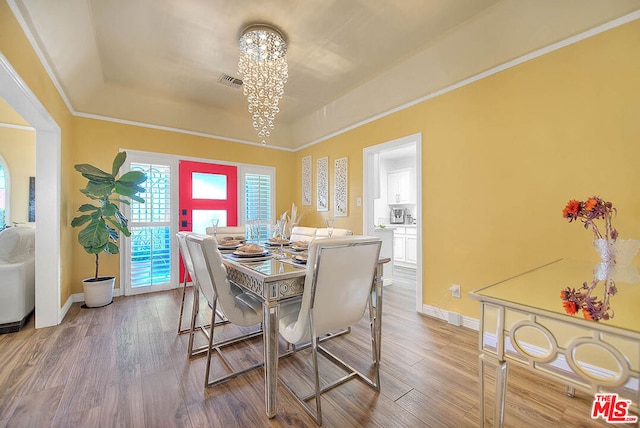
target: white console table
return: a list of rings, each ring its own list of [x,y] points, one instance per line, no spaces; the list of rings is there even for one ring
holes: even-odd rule
[[[591,394],[602,393],[617,393],[621,399],[632,400],[631,411],[637,414],[640,394],[640,277],[634,265],[611,273],[619,293],[611,298],[611,305],[615,312],[613,319],[597,321],[585,320],[580,312],[573,316],[566,314],[559,293],[567,287],[579,289],[583,282],[591,282],[597,266],[591,262],[567,260],[555,261],[517,276],[471,292],[469,296],[481,302],[479,349],[480,403],[480,425],[503,426],[507,385],[508,364],[513,363],[524,366],[543,376],[559,380],[566,385],[568,394],[577,389]],[[485,386],[489,366],[495,367],[495,394]],[[594,293],[601,299],[603,287],[599,283]],[[486,412],[485,406],[493,401],[493,412]]]

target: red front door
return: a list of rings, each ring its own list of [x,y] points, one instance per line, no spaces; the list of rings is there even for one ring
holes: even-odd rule
[[[231,226],[237,226],[238,222],[237,195],[237,167],[233,166],[186,161],[180,161],[179,168],[179,230],[206,234],[206,227],[212,227],[214,218],[218,220],[218,227]],[[181,262],[180,273],[180,278],[183,278],[184,270]]]

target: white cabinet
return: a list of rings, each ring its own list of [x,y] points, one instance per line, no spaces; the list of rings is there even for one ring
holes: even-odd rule
[[[387,204],[400,204],[415,203],[415,184],[412,178],[413,173],[411,169],[404,169],[400,170],[392,171],[387,174]]]
[[[400,234],[396,228],[393,240],[393,250],[394,262],[404,262],[406,258],[405,253],[406,237],[404,234]]]
[[[394,252],[393,256],[394,263],[398,263],[399,265],[403,265],[413,267],[417,264],[417,232],[416,227],[405,227],[401,226],[395,228],[393,243]]]

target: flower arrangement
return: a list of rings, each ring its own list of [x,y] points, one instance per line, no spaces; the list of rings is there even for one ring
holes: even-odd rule
[[[569,219],[569,222],[576,221],[579,219],[583,222],[585,229],[591,228],[596,239],[605,239],[608,241],[615,241],[618,236],[618,232],[613,226],[611,220],[613,216],[617,211],[611,202],[605,201],[597,196],[593,196],[584,201],[585,202],[572,199],[567,204],[563,210],[563,217]],[[595,220],[604,220],[604,231],[601,232]]]
[[[603,300],[591,295],[600,281],[598,278],[594,277],[591,283],[584,282],[578,290],[568,287],[561,291],[560,296],[565,311],[570,315],[574,315],[580,311],[585,319],[596,321],[611,319],[615,316],[610,304],[610,297],[615,295],[617,291],[614,280],[607,277],[604,281],[604,289]],[[569,219],[569,222],[580,220],[584,225],[585,229],[592,229],[595,240],[605,240],[610,243],[614,243],[618,237],[618,233],[612,224],[612,218],[617,212],[612,203],[604,200],[597,196],[593,196],[584,201],[580,201],[573,199],[568,202],[563,210],[563,217]],[[595,220],[604,220],[603,231],[598,226]]]
[[[604,297],[601,301],[596,297],[591,296],[592,292],[600,281],[595,277],[590,284],[584,282],[581,288],[577,290],[569,287],[561,291],[560,297],[563,302],[563,307],[569,315],[574,315],[580,310],[584,318],[588,320],[598,321],[603,320],[608,320],[614,317],[614,312],[610,304],[609,298],[617,293],[617,289],[612,279],[606,279],[604,282]]]

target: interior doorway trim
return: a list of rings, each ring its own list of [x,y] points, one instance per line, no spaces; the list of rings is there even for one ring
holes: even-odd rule
[[[364,201],[363,212],[363,230],[366,235],[374,235],[374,225],[377,221],[374,218],[374,199],[379,191],[375,184],[379,182],[377,161],[380,152],[414,143],[416,147],[415,169],[416,191],[416,204],[417,208],[416,215],[417,251],[416,282],[416,312],[423,313],[423,273],[422,240],[422,156],[421,150],[422,146],[422,134],[418,133],[369,147],[363,148],[363,179],[365,184],[363,187],[363,197]]]
[[[0,96],[35,129],[36,163],[36,198],[35,205],[37,230],[35,256],[36,260],[35,277],[35,314],[36,328],[51,326],[59,324],[61,279],[60,274],[60,257],[61,181],[60,177],[61,141],[61,133],[60,128],[55,121],[11,65],[4,55],[0,52]]]

